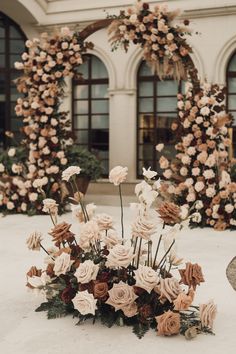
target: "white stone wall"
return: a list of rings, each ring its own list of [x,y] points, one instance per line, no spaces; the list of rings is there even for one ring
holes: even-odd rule
[[[129,166],[129,182],[136,180],[136,80],[137,70],[141,60],[140,50],[132,45],[127,54],[120,50],[112,53],[108,41],[107,33],[104,29],[95,33],[89,38],[95,45],[94,50],[90,52],[96,55],[106,64],[109,75],[110,119],[110,149],[109,153],[110,163],[110,168],[118,164]],[[198,70],[202,80],[224,84],[227,64],[230,57],[236,49],[236,0],[168,0],[169,9],[181,8],[182,13],[181,17],[190,19],[193,35],[188,39],[193,48],[192,58]],[[0,9],[12,18],[20,25],[29,38],[35,37],[39,32],[47,30],[52,31],[55,27],[66,26],[81,28],[94,21],[106,17],[105,10],[111,14],[118,12],[127,5],[131,5],[134,1],[123,0],[17,0],[0,1]],[[67,96],[64,103],[64,108],[71,110],[70,88],[69,82]],[[155,4],[162,2],[152,0],[148,3]]]

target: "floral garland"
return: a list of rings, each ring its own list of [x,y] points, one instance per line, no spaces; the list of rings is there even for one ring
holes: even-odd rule
[[[167,336],[182,334],[188,339],[192,339],[199,333],[203,332],[212,333],[213,321],[216,315],[216,305],[211,301],[198,307],[192,305],[197,287],[204,279],[201,268],[198,264],[186,263],[185,267],[176,271],[183,260],[177,255],[175,237],[178,230],[188,223],[188,215],[183,217],[181,208],[172,203],[164,202],[157,209],[158,214],[153,215],[151,207],[158,194],[161,182],[152,180],[158,174],[153,171],[144,169],[145,180],[138,184],[135,189],[139,202],[133,206],[136,211],[136,216],[131,229],[131,240],[126,239],[122,216],[121,218],[122,238],[115,231],[113,218],[106,214],[94,214],[95,204],[90,204],[86,206],[79,191],[75,192],[72,199],[74,204],[72,209],[74,216],[80,224],[80,233],[78,237],[70,231],[71,226],[65,222],[58,223],[57,218],[58,205],[54,199],[44,199],[43,204],[43,210],[50,215],[54,226],[49,233],[55,246],[46,250],[42,244],[42,235],[37,232],[32,233],[27,240],[27,245],[30,250],[37,251],[42,249],[46,252],[45,269],[37,269],[34,265],[27,273],[27,286],[34,291],[40,291],[45,295],[46,301],[39,306],[35,311],[47,311],[48,318],[54,318],[71,314],[79,319],[78,324],[88,319],[99,320],[109,327],[116,324],[121,325],[133,326],[133,332],[140,338],[151,328],[156,329],[158,335]],[[120,197],[122,202],[121,184],[126,180],[128,169],[118,165],[110,173],[110,182],[119,187]],[[75,176],[80,173],[80,167],[72,166],[63,172],[62,178],[73,186],[73,190],[76,190]],[[162,232],[157,243],[157,223],[163,223]],[[124,214],[121,201],[121,216]]]
[[[157,5],[152,12],[147,4],[139,1],[134,8],[129,8],[126,12],[122,11],[119,17],[113,21],[109,28],[110,40],[114,49],[121,45],[127,51],[130,42],[142,48],[143,58],[146,62],[150,64],[153,69],[160,78],[171,76],[177,79],[186,79],[190,63],[189,58],[189,54],[193,51],[184,38],[185,34],[190,34],[190,30],[186,27],[189,23],[188,19],[184,21],[184,26],[179,26],[173,23],[179,12],[168,12],[167,7]]]
[[[192,220],[192,225],[207,226],[213,226],[218,230],[223,230],[228,227],[232,228],[236,228],[236,183],[231,181],[229,172],[228,155],[228,148],[231,143],[228,134],[228,128],[231,123],[231,118],[225,114],[224,108],[224,91],[217,85],[213,85],[205,84],[197,94],[193,94],[192,84],[187,83],[187,91],[185,95],[179,94],[178,99],[179,119],[181,130],[181,140],[175,147],[177,152],[175,161],[171,162],[164,156],[159,157],[160,166],[164,172],[163,174],[166,179],[174,183],[163,185],[163,193],[169,195],[183,205],[184,203],[195,216]],[[172,129],[176,131],[178,124],[173,122]],[[161,151],[162,146],[158,145],[156,150]]]
[[[0,162],[0,207],[2,212],[22,212],[33,214],[41,211],[42,191],[60,202],[66,192],[59,180],[61,170],[66,168],[68,163],[67,154],[67,147],[73,144],[67,112],[60,111],[59,109],[64,93],[63,89],[65,77],[73,77],[77,67],[82,63],[82,55],[92,45],[83,41],[78,33],[73,33],[66,27],[61,29],[60,33],[52,36],[45,33],[41,34],[41,39],[27,40],[26,45],[29,51],[22,54],[22,62],[16,62],[15,67],[24,73],[16,82],[18,90],[23,96],[17,100],[15,109],[17,116],[22,117],[24,123],[23,130],[24,138],[22,143],[25,149],[25,160],[17,160],[17,151],[11,148],[8,152],[8,156]],[[9,164],[8,157],[12,158],[13,163]]]

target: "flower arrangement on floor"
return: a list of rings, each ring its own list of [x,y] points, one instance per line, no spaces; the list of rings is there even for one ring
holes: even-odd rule
[[[15,67],[24,73],[16,80],[17,88],[22,97],[18,98],[15,109],[17,116],[22,117],[24,123],[22,145],[19,151],[24,151],[24,159],[19,158],[18,147],[17,152],[13,154],[14,148],[9,149],[7,158],[3,153],[0,163],[0,210],[5,213],[10,212],[24,212],[30,214],[34,214],[42,211],[42,195],[38,190],[43,188],[47,194],[60,203],[60,211],[63,211],[62,200],[65,194],[65,190],[60,182],[60,171],[68,166],[68,150],[73,143],[72,134],[70,127],[71,123],[68,119],[67,113],[59,109],[64,95],[65,77],[73,77],[79,65],[83,63],[82,54],[93,45],[83,40],[78,33],[72,32],[64,26],[59,33],[50,36],[46,33],[41,34],[41,39],[26,40],[27,52],[22,53],[22,62],[16,62]],[[12,164],[8,158],[12,157]]]
[[[167,7],[158,5],[154,7],[153,11],[149,8],[149,4],[138,1],[135,7],[130,8],[126,11],[122,11],[120,15],[111,24],[109,28],[110,40],[114,49],[121,45],[126,50],[128,49],[130,42],[142,48],[143,58],[146,62],[150,64],[153,69],[160,78],[170,76],[178,79],[186,79],[188,68],[190,63],[188,55],[192,50],[190,46],[186,43],[185,35],[190,33],[188,27],[189,21],[185,19],[184,25],[180,26],[173,22],[179,11],[172,12],[168,12]]]
[[[200,332],[212,333],[213,321],[216,314],[216,305],[211,301],[198,307],[192,305],[197,286],[204,280],[201,268],[198,264],[187,263],[179,269],[180,264],[184,261],[177,255],[175,236],[176,232],[188,223],[188,216],[185,209],[168,202],[161,203],[156,210],[151,207],[158,194],[161,182],[152,180],[158,174],[150,169],[144,171],[145,180],[138,184],[135,189],[139,202],[132,205],[137,214],[131,226],[131,238],[127,236],[123,221],[122,192],[122,184],[126,178],[129,169],[119,166],[110,171],[110,181],[118,188],[121,205],[121,238],[115,230],[113,217],[106,214],[95,214],[95,204],[85,205],[82,194],[77,190],[76,177],[80,172],[80,167],[71,166],[62,173],[62,179],[71,184],[74,193],[71,199],[73,215],[79,222],[79,236],[75,235],[71,230],[71,225],[65,222],[58,222],[57,214],[58,206],[55,200],[46,198],[43,202],[43,210],[50,215],[53,225],[49,234],[55,247],[45,248],[42,243],[42,235],[38,232],[32,233],[27,240],[27,245],[30,250],[37,251],[42,249],[46,252],[45,269],[37,269],[34,265],[27,273],[27,286],[34,291],[41,291],[47,299],[35,311],[47,311],[49,319],[71,314],[78,319],[78,324],[90,318],[94,323],[97,319],[109,327],[115,324],[121,326],[125,325],[133,327],[133,331],[140,339],[150,327],[155,329],[158,335],[168,336],[182,334],[188,339],[192,339]],[[159,238],[157,231],[158,224],[163,226]]]
[[[224,91],[217,85],[204,84],[198,93],[193,93],[192,85],[188,82],[186,95],[178,94],[178,102],[179,118],[181,133],[181,141],[175,146],[177,152],[175,161],[170,161],[164,156],[159,157],[160,166],[163,170],[163,175],[169,183],[164,184],[162,191],[166,198],[167,194],[181,205],[186,205],[195,216],[191,220],[192,225],[197,226],[212,226],[217,230],[223,230],[228,227],[232,228],[236,228],[236,183],[231,181],[230,174],[230,166],[228,162],[228,148],[231,143],[228,134],[228,128],[231,123],[231,118],[224,112]],[[178,124],[173,122],[173,129],[177,130]],[[162,146],[157,146],[157,150],[161,151]]]

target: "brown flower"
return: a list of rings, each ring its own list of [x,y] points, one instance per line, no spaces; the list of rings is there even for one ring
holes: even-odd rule
[[[197,327],[195,326],[191,326],[193,327],[190,327],[186,330],[184,334],[186,339],[189,340],[190,340],[196,337],[198,332],[197,331]]]
[[[161,219],[167,224],[174,224],[179,222],[180,220],[180,208],[175,204],[171,202],[163,202],[157,210],[157,211],[159,214]]]
[[[61,296],[62,301],[67,304],[71,302],[71,300],[75,297],[76,293],[76,290],[71,287],[71,285],[70,285],[62,291]]]
[[[53,268],[54,268],[54,264],[48,264],[46,270],[46,274],[51,277],[55,276],[55,274]]]
[[[186,264],[186,268],[184,269],[179,269],[179,272],[181,276],[181,282],[191,287],[192,286],[195,291],[197,285],[200,285],[201,282],[204,282],[204,280],[201,267],[197,264],[193,264],[189,262],[187,263]]]
[[[106,298],[106,297],[108,293],[108,286],[106,282],[97,282],[99,283],[95,283],[94,288],[94,297],[98,299],[102,299]]]
[[[214,228],[215,230],[220,231],[224,231],[227,227],[227,223],[220,219],[215,223]]]
[[[152,309],[150,305],[148,304],[147,304],[143,305],[143,306],[139,308],[139,312],[142,318],[143,317],[145,319],[147,319],[152,313]]]
[[[65,243],[65,241],[69,242],[70,243],[74,241],[74,234],[69,230],[71,226],[72,225],[65,223],[67,222],[63,222],[61,223],[56,225],[49,234],[53,237],[53,241],[55,242],[55,246],[60,247],[61,244]]]
[[[194,298],[195,293],[194,293],[193,289],[190,289],[188,294],[183,293],[185,292],[180,293],[176,299],[176,300],[173,301],[175,306],[174,309],[178,311],[183,311],[187,310],[192,303]]]
[[[28,272],[27,271],[27,276],[30,277],[36,276],[39,277],[42,275],[42,271],[41,269],[37,269],[37,268],[36,266],[32,266]]]
[[[163,335],[168,336],[176,334],[178,334],[180,330],[180,317],[179,313],[175,313],[169,310],[162,315],[156,317],[158,335]]]

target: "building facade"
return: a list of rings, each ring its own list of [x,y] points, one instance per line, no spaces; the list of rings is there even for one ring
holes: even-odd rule
[[[94,43],[94,49],[89,51],[87,58],[74,80],[67,80],[66,96],[63,103],[63,109],[69,110],[73,128],[79,144],[92,151],[99,157],[104,167],[104,180],[100,183],[106,183],[106,177],[109,169],[117,165],[127,166],[129,170],[128,183],[133,184],[141,174],[143,166],[157,168],[158,154],[155,149],[155,145],[162,142],[168,147],[171,155],[175,141],[170,129],[171,122],[176,116],[176,93],[182,90],[182,84],[171,80],[159,81],[143,61],[140,49],[132,45],[127,53],[119,49],[112,52],[108,39],[107,29],[103,28],[92,35],[87,39]],[[117,14],[126,7],[134,4],[130,0],[95,0],[91,1],[81,0],[9,0],[0,2],[0,135],[1,145],[5,144],[3,134],[4,130],[18,131],[21,123],[15,116],[14,109],[17,93],[12,83],[15,73],[12,62],[19,60],[25,38],[33,38],[46,31],[50,33],[64,26],[79,30],[91,23],[100,19],[106,18],[107,14]],[[236,0],[206,0],[202,2],[195,0],[168,0],[169,9],[181,9],[181,19],[189,19],[192,35],[188,40],[193,49],[192,60],[198,70],[201,80],[220,84],[227,85],[227,110],[235,116],[233,139],[236,145],[236,33],[235,29],[236,15]],[[163,2],[150,0],[150,6]],[[234,154],[236,149],[234,144]]]

